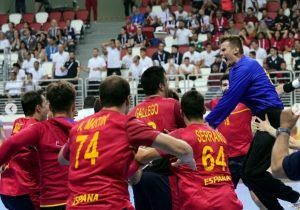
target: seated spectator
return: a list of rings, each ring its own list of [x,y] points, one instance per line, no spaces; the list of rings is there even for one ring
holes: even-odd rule
[[[296,9],[291,18],[291,27],[294,28],[298,28],[298,24],[300,21],[300,9]]]
[[[1,31],[0,32],[0,52],[1,52],[5,51],[3,50],[10,47],[10,43],[8,39],[6,38],[4,33]]]
[[[51,27],[49,28],[47,33],[48,37],[54,36],[52,37],[57,37],[58,32],[59,28],[57,24],[57,21],[54,19],[52,19],[51,22]]]
[[[35,36],[31,34],[31,30],[29,29],[25,29],[24,31],[24,35],[22,41],[25,42],[27,47],[30,52],[33,52],[36,46],[36,38]]]
[[[165,46],[165,44],[164,43],[160,43],[158,46],[157,52],[156,52],[152,55],[152,59],[155,65],[164,66],[162,65],[166,64],[170,56],[170,53],[164,50]]]
[[[129,69],[129,68],[131,65],[133,61],[132,50],[132,48],[128,47],[126,49],[126,56],[125,54],[122,58],[122,69]]]
[[[72,27],[71,26],[71,22],[68,18],[68,20],[66,20],[66,26],[64,30],[64,33],[68,36],[68,40],[74,40],[76,39],[75,34],[76,36],[75,31],[76,30]]]
[[[170,16],[165,25],[165,29],[168,33],[169,34],[173,36],[174,36],[177,25],[178,21],[177,23],[176,17],[174,13],[171,13]]]
[[[94,105],[95,105],[97,99],[95,98],[97,97],[91,96],[87,96],[86,98],[85,96],[84,102],[83,109],[82,109],[78,111],[78,115],[75,117],[75,121],[79,121],[86,117],[87,117],[95,113],[94,109]]]
[[[193,35],[191,31],[185,27],[185,25],[183,21],[179,21],[178,23],[178,27],[175,32],[174,36],[174,40],[176,37],[177,41],[177,44],[180,45],[188,45],[189,43],[189,38]]]
[[[37,42],[35,52],[34,50],[35,56],[35,57],[40,63],[43,56],[44,57],[46,55],[44,44],[43,46],[42,42]]]
[[[14,39],[14,32],[18,30],[15,29],[15,24],[11,22],[9,24],[8,22],[9,31],[8,29],[5,33],[6,38],[8,39],[10,43],[12,43]]]
[[[163,67],[165,70],[168,80],[174,81],[174,80],[178,81],[178,77],[175,78],[174,75],[178,75],[179,71],[179,65],[174,62],[174,58],[169,58],[167,63],[164,65],[163,66]]]
[[[147,38],[145,34],[142,32],[142,28],[140,26],[139,28],[138,26],[137,31],[133,38],[135,48],[136,47],[146,47],[147,42]]]
[[[212,49],[214,50],[218,50],[219,48],[219,44],[218,42],[220,37],[218,36],[220,35],[213,35],[212,32],[207,32],[207,40],[203,42],[203,44],[205,47],[207,43],[210,43],[212,45]]]
[[[174,12],[176,17],[176,20],[180,21],[178,20],[186,21],[188,18],[188,14],[186,11],[185,12],[182,4],[178,4],[177,6],[177,10]]]
[[[251,50],[255,51],[256,53],[256,59],[259,63],[262,67],[263,65],[264,60],[267,58],[267,53],[265,49],[259,47],[258,43],[259,42],[255,39],[251,41]]]
[[[36,61],[36,60],[32,55],[30,52],[27,52],[25,55],[25,57],[23,61],[22,66],[21,68],[27,73],[30,69],[34,67],[34,61]]]
[[[267,9],[263,9],[262,11],[262,15],[261,22],[263,22],[267,25],[266,26],[270,28],[271,27],[274,25],[274,20],[270,17],[269,17]]]
[[[189,47],[189,51],[188,51],[183,54],[183,58],[184,60],[187,56],[189,59],[189,61],[190,63],[196,65],[194,64],[200,63],[201,59],[201,56],[199,52],[195,51],[195,46],[194,44],[190,44]]]
[[[28,73],[30,73],[33,80],[35,81],[39,81],[45,79],[47,79],[47,75],[45,69],[40,65],[39,61],[35,61],[34,63],[34,67],[29,70]]]
[[[257,36],[257,39],[259,48],[263,48],[264,49],[268,52],[269,52],[270,46],[270,42],[268,38],[266,38],[266,34],[263,32],[259,32]]]
[[[197,15],[196,14],[192,14],[191,17],[187,22],[187,28],[191,30],[192,31],[196,32],[197,34],[199,31],[199,26],[200,26],[199,22],[197,18]]]
[[[256,30],[258,27],[258,20],[256,16],[255,15],[253,7],[248,7],[247,10],[247,15],[244,20],[244,21],[247,25],[250,21],[251,22],[254,24]]]
[[[133,6],[132,9],[131,23],[138,26],[142,26],[144,23],[144,14],[140,13],[139,8],[137,6]]]
[[[58,48],[56,44],[56,38],[52,36],[50,37],[49,38],[48,45],[46,47],[45,51],[47,56],[47,60],[50,61],[52,61],[53,57],[54,54],[58,52]]]
[[[215,56],[215,60],[213,64],[211,65],[215,65],[214,64],[219,66],[219,69],[220,73],[226,73],[227,69],[227,65],[226,60],[222,58],[222,57],[219,53]],[[201,70],[200,71],[201,73]]]
[[[129,78],[134,80],[139,81],[142,74],[144,70],[143,67],[140,62],[140,56],[136,55],[135,57],[134,55],[133,62],[130,66],[129,71]]]
[[[21,39],[24,39],[25,35],[25,31],[27,30],[31,30],[30,31],[32,35],[36,35],[37,32],[33,29],[30,27],[30,23],[28,22],[24,22],[23,27],[20,31]]]
[[[200,9],[198,13],[198,17],[197,15],[198,21],[200,24],[199,32],[204,34],[208,32],[213,30],[213,26],[210,23],[210,18],[207,14],[206,16],[204,9]]]
[[[17,73],[15,72],[11,72],[10,75],[10,80],[6,82],[5,89],[6,98],[7,97],[9,98],[14,97],[20,97],[20,96],[22,92],[22,88],[23,82],[17,80]]]
[[[57,45],[63,45],[66,50],[68,50],[68,41],[67,37],[64,33],[62,29],[58,29],[57,32],[56,41],[57,39]]]
[[[26,43],[22,41],[21,40],[20,49],[18,52],[18,63],[21,64],[22,64],[23,60],[24,60],[28,51],[27,46],[26,48]]]
[[[170,57],[174,59],[174,63],[178,65],[181,65],[183,56],[183,54],[178,51],[178,45],[172,45],[171,53]]]
[[[152,7],[151,5],[147,5],[146,8],[146,13],[144,15],[144,21],[145,19],[144,23],[145,21],[144,25],[147,26],[152,26],[156,27],[158,25],[157,21],[158,22],[157,14],[152,11]]]
[[[282,33],[279,31],[275,31],[273,36],[270,40],[270,46],[273,47],[277,48],[278,52],[282,53],[284,51],[284,47],[285,41],[282,37]]]
[[[215,56],[219,53],[216,51],[212,50],[212,47],[210,43],[207,43],[205,48],[206,50],[201,52],[200,55],[200,66],[203,67],[209,67],[214,63],[215,59]]]
[[[192,74],[196,74],[195,70],[195,66],[191,63],[189,57],[184,57],[183,62],[179,67],[179,73],[185,75],[186,79],[188,78],[188,75]]]
[[[294,71],[299,71],[300,69],[300,41],[298,40],[296,40],[295,43],[295,45],[291,53],[292,58],[291,62],[292,64],[293,69],[294,67]]]
[[[281,7],[283,10],[283,14],[289,18],[290,18],[291,14],[291,12],[288,6],[287,1],[282,1]]]
[[[26,77],[25,71],[22,69],[21,69],[19,64],[18,63],[14,63],[12,67],[12,71],[15,72],[16,72],[17,76],[17,80],[21,81],[25,79]]]
[[[11,44],[11,51],[15,52],[16,51],[20,50],[21,45],[21,41],[19,32],[18,30],[14,30],[12,39]]]
[[[290,25],[289,18],[285,15],[284,14],[283,10],[281,7],[278,11],[277,15],[274,21],[275,23],[276,25],[276,23],[281,24],[283,29],[287,29]]]
[[[295,33],[293,31],[289,30],[288,33],[287,37],[284,42],[284,49],[285,47],[284,51],[287,52],[291,52],[293,47],[294,47],[295,43]]]
[[[63,68],[65,63],[65,62],[69,60],[69,53],[65,51],[64,50],[64,46],[62,45],[58,45],[58,52],[53,55],[53,78],[57,79],[61,79],[66,78],[67,74],[68,73],[66,69]]]
[[[197,33],[193,33],[193,37],[192,35],[189,45],[193,45],[195,46],[195,50],[198,52],[201,52],[202,51],[204,46],[204,42],[198,40],[198,35]]]
[[[229,34],[234,35],[238,35],[239,34],[239,30],[235,27],[234,22],[233,20],[229,20],[229,23],[228,30],[227,30]]]
[[[129,18],[126,22],[125,28],[126,26],[126,30],[130,37],[134,37],[135,33],[136,35],[137,30],[137,26],[129,21],[131,20]]]
[[[246,28],[242,28],[239,33],[238,35],[243,39],[243,41],[242,39],[244,45],[249,46],[251,42],[251,37],[250,37],[248,32]]]
[[[37,42],[40,42],[44,45],[42,46],[47,46],[48,45],[47,34],[41,31],[37,33],[36,38]]]
[[[282,62],[284,62],[283,58],[278,55],[278,49],[275,47],[271,47],[270,51],[270,55],[267,57],[266,61],[268,68],[269,71],[280,71],[280,67]]]
[[[23,83],[22,91],[24,92],[35,91],[39,89],[40,89],[38,85],[38,83],[35,79],[34,81],[33,78],[32,73],[27,73],[27,76]]]
[[[153,66],[153,62],[151,58],[146,55],[146,48],[141,48],[140,51],[140,62],[143,68],[143,72],[144,71],[152,66]]]
[[[220,80],[222,76],[222,73],[221,75],[219,65],[215,64],[214,64],[209,68],[211,68],[211,72],[208,78],[207,85],[208,89],[208,93],[207,91],[206,95],[215,94],[216,92],[220,92],[220,88],[219,86]]]
[[[67,70],[67,74],[66,78],[69,79],[74,79],[78,80],[80,73],[81,69],[80,62],[76,59],[76,55],[75,52],[71,51],[70,53],[69,51],[69,60],[64,63],[63,69]]]
[[[124,27],[122,27],[120,31],[120,33],[117,38],[117,39],[120,43],[122,49],[123,48],[130,47],[131,43],[130,42],[130,37],[128,33],[126,32],[126,28]]]
[[[229,26],[228,20],[227,18],[223,16],[223,14],[221,10],[217,10],[216,14],[212,19],[212,23],[214,27],[214,34],[222,34],[226,28],[227,30]]]

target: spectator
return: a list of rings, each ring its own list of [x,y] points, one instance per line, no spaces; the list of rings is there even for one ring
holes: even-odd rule
[[[197,73],[195,71],[195,66],[192,64],[191,63],[189,57],[184,57],[183,62],[179,67],[179,73],[185,75],[186,80],[188,76],[188,75]]]
[[[75,30],[72,26],[71,28],[71,22],[68,18],[66,21],[66,26],[65,31],[64,31],[67,36],[68,36],[68,40],[72,40],[74,41],[76,37],[75,36]]]
[[[283,29],[287,29],[285,28],[289,27],[290,23],[289,22],[289,18],[285,15],[284,14],[283,10],[281,7],[278,11],[278,13],[274,21],[275,23],[276,25],[276,23],[281,24]]]
[[[106,64],[105,60],[101,57],[99,55],[99,50],[98,48],[94,48],[92,52],[92,58],[89,59],[87,68],[88,68],[89,75],[88,77],[90,82],[94,84],[100,84],[100,80],[101,81],[105,79],[106,68]]]
[[[217,10],[216,15],[216,16],[212,18],[212,23],[214,27],[214,34],[222,34],[226,28],[227,30],[229,26],[228,20],[227,18],[223,16],[223,14],[221,10]]]
[[[257,36],[258,40],[257,39],[259,47],[260,48],[262,48],[265,49],[268,53],[270,48],[270,43],[269,39],[266,38],[266,34],[263,32],[259,32]]]
[[[139,12],[139,8],[137,6],[133,6],[132,9],[131,23],[138,26],[142,26],[144,23],[144,14],[143,14]]]
[[[81,69],[80,62],[76,59],[76,55],[75,52],[71,51],[70,53],[69,51],[69,60],[65,62],[63,69],[67,70],[67,74],[66,78],[71,79],[75,78],[74,79],[78,80]]]
[[[45,50],[46,51],[47,59],[48,61],[52,61],[53,57],[54,54],[58,52],[58,48],[56,44],[56,38],[52,36],[50,37],[49,38],[49,42]]]
[[[229,34],[234,35],[238,35],[239,33],[239,31],[236,27],[235,29],[234,21],[233,20],[229,20],[229,25],[228,30],[227,30]]]
[[[146,47],[147,42],[147,38],[145,34],[142,32],[142,28],[140,26],[139,28],[138,26],[137,31],[133,38],[135,48],[136,47]]]
[[[300,69],[300,43],[298,39],[296,42],[295,40],[295,45],[291,53],[292,58],[291,63],[292,63],[292,67],[293,67],[295,71],[299,71]]]
[[[46,57],[45,50],[44,46],[42,42],[37,42],[35,51],[36,55],[36,59],[40,61],[41,63],[42,57]]]
[[[175,12],[176,20],[179,21],[179,20],[186,21],[188,18],[188,14],[186,11],[185,12],[182,4],[178,4],[177,6],[177,10]]]
[[[42,46],[47,46],[48,45],[47,34],[41,31],[36,35],[37,42],[40,42],[44,45]]]
[[[28,73],[30,73],[33,81],[37,81],[37,82],[44,79],[47,79],[47,75],[45,69],[41,67],[40,63],[37,61],[34,62],[34,67],[29,70]]]
[[[212,50],[212,45],[209,43],[207,43],[205,49],[206,47],[206,50],[201,52],[200,55],[200,66],[205,67],[209,67],[214,63],[215,59],[215,56],[219,53],[216,51]]]
[[[197,20],[197,16],[196,14],[192,14],[191,18],[189,18],[188,22],[187,20],[187,25],[190,30],[195,32],[198,33],[200,24],[199,23],[198,18]]]
[[[205,1],[203,0],[192,0],[192,7],[199,9],[203,7],[201,6],[203,6]]]
[[[187,56],[189,58],[189,62],[195,65],[195,64],[200,63],[201,58],[201,54],[199,52],[195,51],[195,46],[194,44],[190,44],[189,47],[189,51],[188,51],[183,54],[183,58],[184,60]]]
[[[167,63],[169,56],[170,58],[170,53],[164,50],[165,46],[165,44],[164,43],[160,43],[158,47],[157,53],[156,51],[152,56],[152,59],[155,65],[163,66],[163,65]]]
[[[20,50],[21,41],[19,32],[18,30],[14,30],[13,33],[13,35],[11,45],[11,50],[14,52]]]
[[[20,49],[18,52],[18,63],[19,63],[21,64],[25,58],[28,51],[27,46],[26,48],[26,43],[22,41],[21,40]]]
[[[125,25],[127,33],[131,36],[129,37],[134,37],[134,34],[135,36],[137,30],[137,26],[135,24],[131,23],[130,19],[129,19],[127,20],[126,21],[126,25]]]
[[[140,51],[140,62],[143,68],[143,72],[144,71],[150,67],[153,66],[153,62],[151,58],[147,56],[146,55],[146,48],[141,48]]]
[[[120,58],[121,54],[120,49],[120,43],[114,39],[111,39],[110,42],[106,43],[103,44],[102,47],[105,52],[107,52],[107,76],[109,76],[115,74],[120,76],[121,74],[121,62]]]
[[[12,71],[16,72],[17,76],[17,80],[21,81],[25,79],[26,77],[25,71],[22,69],[21,69],[19,64],[18,63],[14,63],[12,67]]]
[[[177,39],[177,44],[180,45],[188,45],[189,43],[189,38],[193,35],[191,31],[185,27],[185,25],[183,21],[179,21],[178,24],[179,24],[178,27],[175,32],[174,37],[175,38]]]
[[[208,78],[207,84],[208,90],[209,91],[205,94],[215,94],[215,93],[220,91],[219,83],[222,76],[222,74],[220,74],[220,70],[219,65],[215,64],[211,65],[211,72]]]
[[[283,14],[289,18],[290,18],[291,14],[291,12],[288,6],[287,1],[282,1],[281,7],[283,10]]]
[[[288,32],[288,36],[284,41],[284,51],[287,52],[291,52],[295,44],[295,33],[293,31],[289,30]]]
[[[278,54],[278,49],[275,47],[271,47],[270,51],[270,55],[267,57],[266,61],[268,68],[269,71],[280,71],[280,66],[282,62],[284,62],[283,58],[281,58]]]
[[[258,41],[254,39],[254,40],[251,41],[251,49],[256,52],[256,59],[261,66],[263,66],[263,63],[264,61],[267,57],[267,53],[265,49],[259,47],[258,42]]]
[[[227,67],[226,60],[222,58],[220,54],[219,53],[215,56],[215,60],[213,64],[211,65],[218,65],[219,67],[220,73],[226,73],[227,69]]]
[[[24,79],[22,90],[23,88],[23,92],[35,91],[39,89],[38,84],[36,80],[33,80],[33,78],[32,73],[27,73],[27,76],[25,81]]]
[[[127,48],[126,49],[126,56],[125,54],[122,58],[122,69],[129,69],[133,61],[132,50],[133,49],[129,47]]]
[[[91,10],[92,8],[93,10],[93,19],[95,23],[97,23],[98,17],[97,18],[98,13],[97,0],[85,0],[85,5],[86,9],[89,13],[88,18],[90,22]]]
[[[163,67],[165,70],[168,80],[174,81],[174,80],[178,81],[178,77],[175,78],[174,75],[178,75],[179,71],[179,65],[174,62],[174,58],[169,58],[167,63],[164,65],[163,66]]]
[[[122,27],[120,31],[120,33],[117,38],[117,39],[120,43],[122,49],[123,48],[130,47],[131,43],[130,45],[130,37],[128,33],[127,32],[125,27]]]
[[[133,79],[134,80],[139,81],[141,76],[143,72],[143,67],[140,62],[140,56],[136,55],[135,57],[134,55],[133,62],[130,66],[129,71],[130,69],[129,73],[129,77]]]
[[[5,51],[3,50],[10,47],[10,43],[8,39],[6,38],[4,33],[1,31],[0,32],[0,52],[1,52]]]
[[[212,27],[213,27],[210,23],[210,19],[208,15],[206,15],[204,9],[200,9],[198,15],[198,20],[200,24],[200,28],[199,32],[204,34],[208,32],[208,31],[212,31]]]
[[[168,33],[169,34],[173,36],[174,36],[177,25],[177,22],[176,17],[174,13],[171,13],[170,16],[165,25],[165,29]]]
[[[15,26],[15,24],[11,22],[8,23],[9,30],[5,32],[5,35],[7,39],[8,39],[10,43],[12,43],[14,38],[14,32],[16,31]]]
[[[248,7],[247,10],[247,15],[244,20],[245,23],[247,24],[251,22],[254,24],[256,30],[258,27],[258,20],[256,16],[255,15],[253,7]]]
[[[80,120],[93,114],[94,114],[94,105],[96,101],[96,98],[93,96],[87,96],[86,98],[85,96],[84,102],[83,109],[78,111],[78,115],[75,117],[75,121],[80,121]]]
[[[29,29],[25,29],[24,34],[24,36],[22,40],[23,41],[25,42],[27,47],[29,51],[33,52],[36,46],[36,38],[35,36],[31,34],[31,30]]]
[[[251,37],[250,37],[248,32],[246,28],[242,28],[239,33],[238,35],[240,36],[243,42],[244,47],[245,46],[249,46],[251,42]]]
[[[158,26],[158,19],[157,14],[152,11],[152,7],[151,5],[147,5],[146,8],[146,13],[144,14],[145,26],[151,26],[155,27]]]
[[[27,52],[25,55],[25,57],[22,64],[22,69],[27,73],[30,69],[34,67],[34,63],[35,59],[32,55],[31,52]]]
[[[21,39],[22,41],[26,35],[25,36],[26,30],[30,30],[31,34],[34,35],[36,34],[36,30],[35,32],[30,26],[30,23],[28,22],[24,22],[23,27],[20,31]]]
[[[270,46],[273,47],[278,48],[276,49],[280,52],[283,52],[284,50],[284,39],[282,39],[282,35],[280,31],[276,31],[275,30],[274,35],[270,40]]]
[[[161,2],[161,12],[157,14],[158,20],[160,25],[166,25],[164,24],[168,21],[171,14],[169,9],[168,6],[168,2]]]
[[[300,9],[297,9],[294,13],[292,17],[291,18],[291,24],[292,28],[298,28],[298,24],[300,21]]]
[[[11,72],[10,75],[10,80],[6,82],[5,89],[6,96],[9,98],[14,97],[19,97],[21,94],[22,85],[23,85],[22,81],[18,81],[16,75],[17,77],[17,73],[15,72]]]
[[[125,15],[125,17],[128,17],[130,15],[130,11],[134,5],[134,1],[132,0],[123,0],[124,9]]]
[[[66,50],[68,49],[68,40],[64,33],[62,29],[58,29],[57,32],[57,37],[56,35],[57,41],[57,45],[61,45],[59,44],[63,45]]]
[[[48,33],[48,37],[54,36],[52,37],[57,37],[58,31],[59,30],[56,19],[52,19],[51,22],[51,26],[48,30],[47,35]]]
[[[65,63],[65,62],[69,60],[69,53],[65,51],[64,50],[64,46],[62,45],[58,45],[58,52],[53,55],[53,78],[57,79],[61,79],[66,78],[67,74],[68,73],[66,69],[63,68]]]
[[[176,45],[172,45],[172,52],[170,56],[170,57],[174,59],[174,63],[178,65],[181,65],[183,56],[183,54],[178,51],[178,46]]]

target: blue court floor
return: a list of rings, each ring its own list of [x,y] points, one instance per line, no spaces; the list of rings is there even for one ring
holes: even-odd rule
[[[236,191],[239,198],[242,202],[244,207],[244,210],[259,210],[254,203],[251,198],[249,192],[247,188],[244,184],[240,183],[237,188]],[[293,187],[293,189],[298,190],[296,191],[300,192],[300,182],[293,182],[287,181],[286,184]],[[283,205],[286,210],[290,210],[295,209],[291,204],[283,201],[279,202]],[[0,201],[0,210],[6,210],[6,209]],[[130,187],[129,190],[131,196],[130,197],[132,201],[133,199],[133,197],[132,192]]]

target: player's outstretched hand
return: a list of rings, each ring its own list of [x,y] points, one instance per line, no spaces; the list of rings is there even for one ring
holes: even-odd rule
[[[193,170],[197,170],[196,163],[192,155],[189,154],[189,155],[181,157],[180,159],[177,159],[177,161],[173,163],[172,164],[173,167],[177,167],[181,165],[183,165],[187,166]]]

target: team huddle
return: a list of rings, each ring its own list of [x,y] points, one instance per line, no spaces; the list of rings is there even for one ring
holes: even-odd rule
[[[271,116],[273,125],[279,127],[273,122],[283,107],[275,90],[265,72],[254,60],[244,56],[240,39],[236,37],[229,37],[222,40],[220,52],[232,65],[229,76],[224,76],[221,80],[222,86],[227,84],[222,98],[205,105],[213,110],[204,120],[206,110],[203,96],[195,90],[191,90],[182,95],[181,102],[171,97],[163,67],[151,67],[144,72],[140,81],[146,96],[145,100],[130,110],[130,87],[128,81],[118,76],[110,76],[101,82],[99,90],[102,110],[77,122],[74,121],[76,91],[72,84],[64,81],[48,84],[45,96],[40,92],[27,92],[22,97],[22,106],[26,117],[15,120],[12,135],[0,146],[0,165],[2,169],[0,184],[0,196],[6,208],[13,210],[35,210],[39,209],[56,210],[77,210],[90,209],[113,210],[195,210],[199,209],[212,210],[239,210],[244,208],[234,192],[240,177],[262,204],[269,209],[283,209],[278,202],[277,197],[295,204],[299,198],[299,193],[272,177],[267,170],[270,165],[270,157],[275,138],[263,132],[258,131],[253,140],[250,125],[251,113],[262,118],[266,115]],[[244,133],[240,136],[238,131],[230,127],[233,119],[243,125]],[[134,206],[129,200],[128,184],[132,185],[134,196]],[[259,89],[268,89],[268,95],[264,92],[260,93]]]

